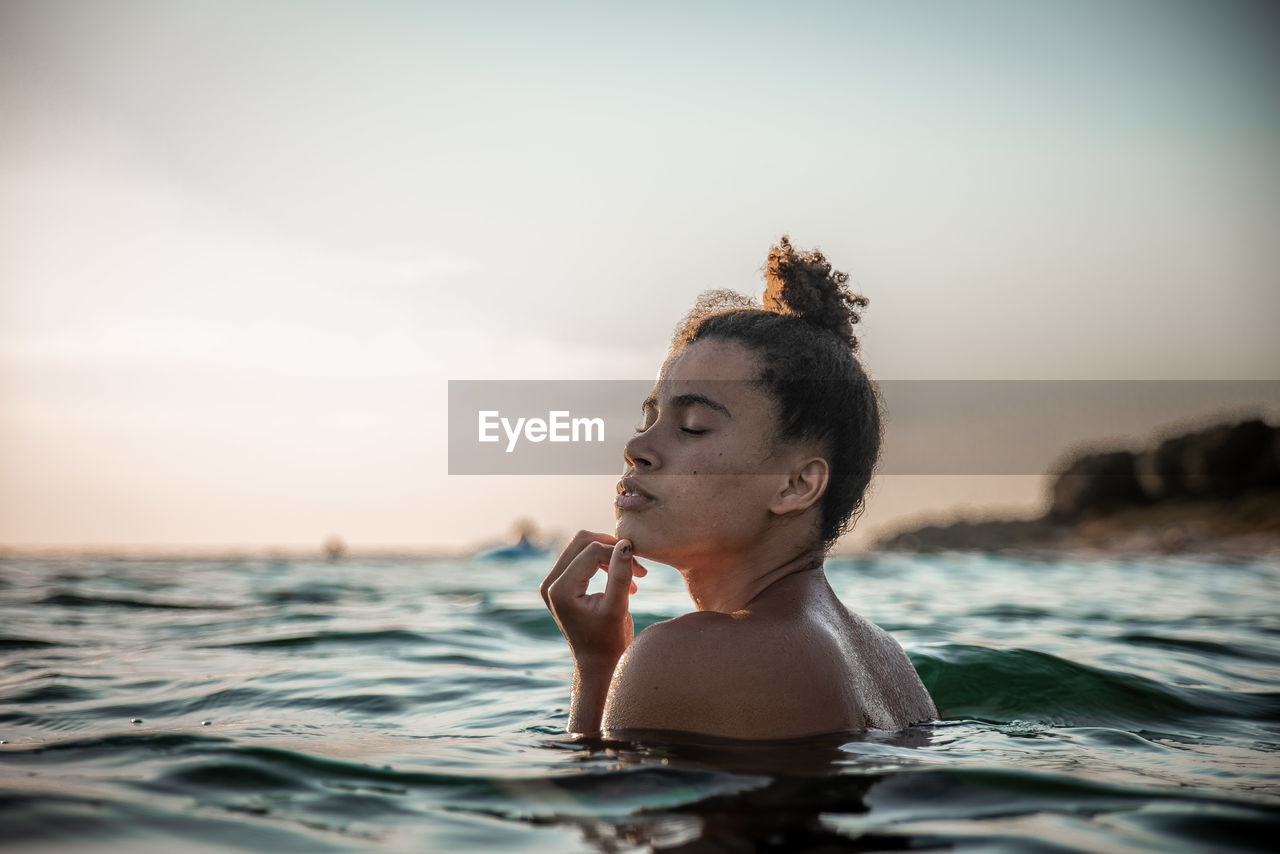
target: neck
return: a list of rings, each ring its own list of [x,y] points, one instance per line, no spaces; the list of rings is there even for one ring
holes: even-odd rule
[[[762,597],[775,585],[785,579],[802,573],[821,570],[823,563],[823,552],[820,547],[811,545],[801,546],[792,545],[773,548],[755,548],[749,554],[718,562],[714,567],[703,566],[680,570],[691,598],[697,610],[731,613],[745,609]]]

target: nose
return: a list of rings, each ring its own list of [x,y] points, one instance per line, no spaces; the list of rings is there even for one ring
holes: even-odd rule
[[[657,465],[658,459],[650,439],[651,430],[647,430],[633,436],[624,447],[624,458],[629,468],[650,469]]]

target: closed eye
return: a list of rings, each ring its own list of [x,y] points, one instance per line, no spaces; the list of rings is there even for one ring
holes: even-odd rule
[[[705,429],[697,429],[681,427],[681,431],[685,433],[691,435],[702,435],[708,431]]]

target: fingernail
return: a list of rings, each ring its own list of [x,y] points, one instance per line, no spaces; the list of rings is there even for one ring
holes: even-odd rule
[[[632,548],[631,543],[627,542],[620,547],[620,556],[624,559],[630,558],[632,553]]]

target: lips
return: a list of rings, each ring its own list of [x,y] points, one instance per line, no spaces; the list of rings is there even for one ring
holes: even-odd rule
[[[655,503],[655,499],[640,487],[634,477],[627,476],[618,481],[617,488],[618,493],[615,499],[615,506],[621,510],[632,510],[641,508]]]

